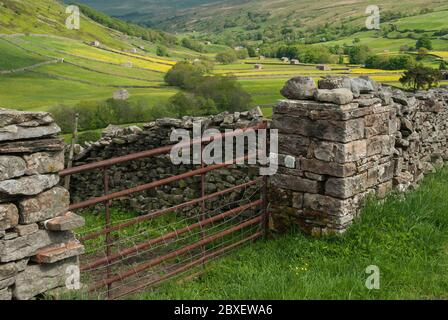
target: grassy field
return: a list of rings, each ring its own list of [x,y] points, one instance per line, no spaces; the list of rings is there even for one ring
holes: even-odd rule
[[[114,50],[106,50],[92,47],[80,41],[50,37],[23,36],[14,38],[0,39],[0,49],[14,54],[15,66],[4,64],[4,68],[9,69],[15,67],[30,66],[45,59],[64,59],[64,63],[42,66],[26,72],[0,77],[0,84],[8,90],[1,91],[0,107],[33,110],[48,110],[49,107],[60,104],[73,105],[81,101],[99,101],[112,97],[114,91],[125,86],[131,95],[131,99],[144,99],[151,107],[163,104],[178,90],[164,86],[163,75],[176,60],[157,57],[146,53],[132,54]],[[272,105],[281,97],[279,92],[285,81],[294,76],[301,75],[313,76],[316,80],[328,74],[351,74],[355,76],[367,73],[377,80],[387,82],[396,82],[400,76],[401,71],[372,70],[360,68],[341,70],[341,66],[332,65],[336,70],[325,72],[319,71],[313,65],[299,66],[281,64],[275,59],[265,59],[262,70],[255,70],[253,63],[258,60],[249,59],[228,65],[216,65],[214,75],[235,75],[244,87],[253,97],[253,105]]]
[[[240,299],[448,299],[448,203],[445,196],[448,191],[448,167],[438,173],[427,177],[422,185],[418,190],[405,195],[391,195],[383,203],[373,200],[369,201],[363,211],[362,217],[342,236],[314,239],[297,232],[282,236],[268,242],[260,241],[209,265],[201,278],[179,284],[173,281],[160,287],[157,291],[136,295],[132,299],[221,299],[225,300]],[[380,290],[368,290],[365,286],[367,275],[365,269],[372,264],[380,268]]]

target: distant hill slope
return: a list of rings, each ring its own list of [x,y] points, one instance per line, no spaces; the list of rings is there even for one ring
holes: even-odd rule
[[[163,40],[170,37],[161,32],[130,25],[118,20],[109,17],[92,9],[87,8],[83,8],[81,18],[79,30],[70,30],[65,26],[65,22],[69,14],[66,13],[66,5],[56,0],[0,0],[0,34],[14,34],[18,33],[33,34],[42,34],[70,38],[88,42],[89,41],[97,40],[106,45],[117,48],[125,49],[129,47],[122,34],[128,31],[129,34],[146,37],[147,35],[148,40]]]
[[[369,0],[345,0],[341,1],[327,0],[316,1],[311,0],[177,0],[79,0],[108,13],[135,21],[156,25],[170,31],[210,31],[215,32],[225,29],[263,30],[273,24],[299,28],[321,26],[328,24],[342,23],[360,27],[364,26],[365,16],[365,11],[368,5],[377,4],[382,10],[384,20],[390,20],[397,13],[418,15],[424,10],[448,10],[448,2],[441,0],[380,0],[373,2]]]

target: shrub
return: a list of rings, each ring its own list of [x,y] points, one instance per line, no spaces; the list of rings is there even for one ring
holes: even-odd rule
[[[365,45],[359,45],[347,48],[347,53],[349,57],[350,61],[350,63],[355,64],[364,64],[371,53],[371,51],[369,47]]]
[[[239,82],[234,77],[213,76],[211,77],[205,77],[194,90],[195,94],[213,100],[218,111],[229,111],[229,112],[246,110],[249,108],[251,100],[251,96],[244,90]]]
[[[224,64],[230,64],[234,62],[238,59],[236,52],[233,50],[227,50],[229,51],[222,52],[217,54],[215,59],[216,59],[217,62]]]
[[[298,59],[304,63],[335,63],[337,58],[333,57],[331,51],[328,47],[324,46],[282,46],[277,49],[276,58],[288,57],[290,59]]]
[[[166,73],[165,77],[165,81],[168,85],[175,86],[179,87],[183,89],[190,89],[194,88],[201,78],[204,72],[202,68],[195,66],[188,62],[179,62],[171,69]]]
[[[402,78],[399,80],[403,85],[413,89],[415,91],[426,88],[429,89],[437,85],[441,78],[441,74],[440,71],[429,67],[425,67],[423,64],[419,64],[406,71]]]
[[[414,59],[410,56],[406,55],[390,56],[392,57],[377,55],[370,55],[366,60],[365,66],[368,68],[378,69],[391,70],[396,70],[407,69],[411,67],[414,63]]]
[[[199,59],[199,60],[194,62],[194,66],[203,74],[209,73],[213,70],[214,66],[214,61],[210,60],[209,58],[205,56],[201,56]]]
[[[58,105],[50,108],[49,111],[52,115],[55,121],[61,128],[62,133],[72,133],[74,129],[75,119],[76,112],[75,111],[73,107],[66,106],[64,105]]]
[[[216,113],[217,109],[213,100],[209,99],[189,93],[180,92],[175,95],[169,99],[166,108],[167,112],[179,118],[186,115],[195,116],[209,115],[210,114]]]
[[[164,46],[158,46],[156,52],[157,55],[160,56],[165,57],[169,57],[168,49]]]
[[[190,49],[194,51],[200,52],[204,52],[204,45],[198,41],[186,38],[184,38],[181,43],[183,47]]]
[[[236,55],[238,59],[245,59],[249,57],[249,54],[247,49],[245,48],[241,49],[236,51]]]
[[[419,38],[416,43],[416,49],[425,48],[429,50],[432,50],[433,48],[432,42],[430,38],[426,36],[422,36],[424,37]]]

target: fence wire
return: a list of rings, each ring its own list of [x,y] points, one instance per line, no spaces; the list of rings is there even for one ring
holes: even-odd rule
[[[232,199],[233,195],[204,201],[206,208],[211,208],[203,211],[200,203],[190,208],[190,216],[185,216],[185,210],[174,211],[148,221],[144,221],[110,232],[111,242],[106,243],[106,234],[85,241],[86,253],[81,257],[82,281],[87,286],[90,295],[96,298],[121,299],[143,291],[154,290],[155,286],[173,278],[178,278],[192,273],[196,270],[203,271],[205,264],[210,262],[234,249],[254,240],[262,235],[261,219],[256,220],[261,216],[260,184],[255,184],[240,190],[238,200]],[[78,235],[80,237],[100,231],[104,226],[91,228]],[[111,223],[108,227],[115,226],[128,222],[133,219],[125,219]],[[137,227],[138,231],[127,232],[125,230]]]

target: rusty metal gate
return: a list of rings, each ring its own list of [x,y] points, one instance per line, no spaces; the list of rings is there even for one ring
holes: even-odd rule
[[[170,145],[159,148],[66,169],[60,172],[60,176],[65,177],[93,170],[102,170],[104,195],[70,205],[70,211],[76,211],[97,210],[102,220],[102,224],[79,234],[79,239],[86,247],[86,253],[80,258],[81,266],[82,282],[90,298],[120,299],[145,290],[151,289],[165,281],[177,277],[190,277],[200,273],[206,263],[266,234],[268,221],[267,198],[267,177],[260,177],[210,194],[206,193],[206,174],[233,165],[228,162],[206,166],[201,159],[201,165],[193,170],[113,193],[109,192],[109,177],[110,167],[121,163],[168,154],[174,146]],[[158,209],[126,220],[113,219],[113,200],[137,194],[144,191],[164,186],[191,177],[200,177],[200,196],[194,199],[171,207]],[[256,126],[246,128],[237,132],[223,133],[217,136],[193,140],[188,145],[200,144],[202,151],[205,145],[216,139],[243,134],[248,130],[266,129],[268,125],[264,122]],[[218,207],[213,207],[213,201],[226,200],[226,196],[239,191],[239,199],[233,199]],[[189,208],[193,208],[187,216],[178,213]],[[256,156],[247,152],[243,160]]]

